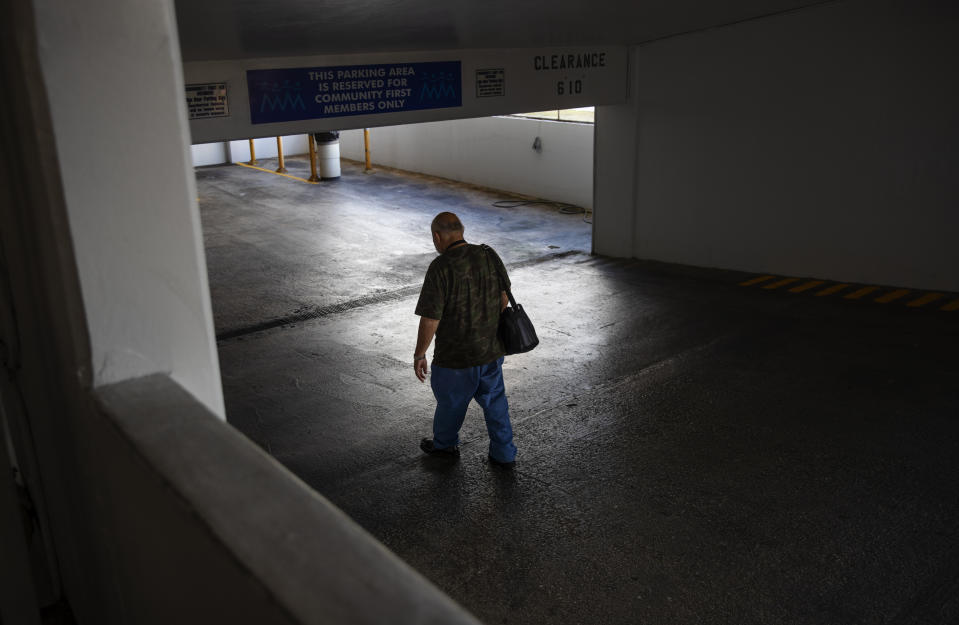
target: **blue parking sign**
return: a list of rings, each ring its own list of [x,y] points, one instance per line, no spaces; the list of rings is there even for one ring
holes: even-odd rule
[[[248,70],[247,75],[251,120],[253,124],[271,123],[344,116],[378,114],[462,106],[461,61],[456,61],[429,62],[258,70]]]

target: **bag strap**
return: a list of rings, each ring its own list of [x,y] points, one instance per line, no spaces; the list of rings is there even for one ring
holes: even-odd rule
[[[500,263],[493,263],[497,271],[502,285],[507,285],[508,281],[504,271],[501,259],[500,258]],[[514,309],[518,306],[512,294],[509,286],[505,286],[505,289],[509,302]],[[498,255],[496,253],[491,247],[486,244],[481,244],[481,247],[486,251],[488,259],[491,254],[499,259]]]

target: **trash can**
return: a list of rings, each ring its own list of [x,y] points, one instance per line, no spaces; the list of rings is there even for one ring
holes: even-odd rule
[[[321,179],[327,180],[340,178],[341,173],[340,162],[339,131],[314,132],[314,139],[316,144],[317,160]]]

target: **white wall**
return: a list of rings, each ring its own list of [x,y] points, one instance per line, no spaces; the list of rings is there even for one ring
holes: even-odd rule
[[[168,373],[222,419],[224,412],[193,170],[189,158],[184,86],[172,2],[105,0],[93,4],[56,0],[34,0],[41,70],[49,99],[62,180],[91,342],[93,379],[97,386],[154,373]]]
[[[250,161],[249,140],[237,140],[237,141],[196,144],[191,146],[192,163],[194,167],[236,162],[245,162]],[[282,137],[283,151],[285,156],[308,154],[308,144],[307,135],[291,135]],[[274,158],[278,155],[276,137],[254,139],[254,149],[257,159],[264,158]]]
[[[869,2],[861,0],[832,3],[788,14],[672,38],[640,47],[638,57],[638,148],[633,256],[695,265],[932,289],[959,290],[959,221],[956,152],[959,141],[959,85],[955,78],[955,59],[959,57],[959,31],[951,2]],[[597,224],[606,207],[597,205]]]
[[[200,144],[191,146],[192,162],[194,167],[219,164],[228,162],[226,144],[221,142],[214,143]]]
[[[371,128],[371,158],[374,163],[542,198],[570,203],[592,208],[593,125],[510,117],[484,118]],[[351,130],[341,133],[341,153],[343,157],[362,161],[364,157],[363,130]],[[532,146],[537,135],[541,138],[542,152],[533,151]]]
[[[301,155],[308,153],[308,147],[307,134],[286,136],[282,137],[284,156]],[[257,159],[266,158],[274,158],[278,155],[276,138],[269,138],[254,139],[254,150]],[[229,162],[246,162],[250,160],[249,140],[229,141],[230,157]]]
[[[585,207],[593,207],[593,125],[512,117],[493,117],[371,128],[371,155],[374,163]],[[224,143],[192,145],[194,166],[228,162],[245,162],[249,160],[249,144],[245,139]],[[342,157],[361,161],[365,159],[362,129],[341,132],[340,148]],[[307,135],[291,135],[283,138],[284,155],[308,153]],[[258,159],[275,157],[277,153],[275,138],[254,139],[254,150]],[[541,139],[542,151],[534,151],[531,146],[537,136]]]

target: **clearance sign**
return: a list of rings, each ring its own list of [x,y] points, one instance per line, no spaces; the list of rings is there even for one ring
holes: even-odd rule
[[[534,71],[538,74],[542,72],[549,72],[560,79],[555,81],[555,92],[557,96],[574,95],[584,94],[584,85],[590,72],[584,70],[606,68],[607,53],[600,51],[588,51],[576,53],[543,55],[536,55],[532,57]]]
[[[353,65],[285,69],[246,70],[251,123],[256,124],[359,115],[457,107],[462,106],[462,81],[460,60],[393,64]]]

